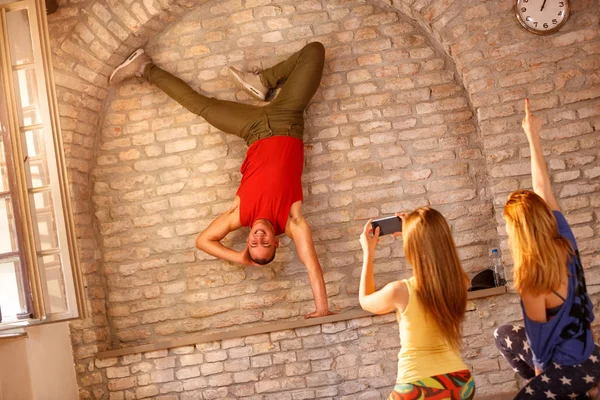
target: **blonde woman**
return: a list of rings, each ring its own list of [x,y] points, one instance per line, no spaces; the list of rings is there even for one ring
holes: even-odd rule
[[[504,217],[514,264],[514,284],[521,298],[525,326],[505,325],[497,329],[495,333],[497,347],[510,365],[524,378],[531,381],[517,394],[516,399],[580,399],[588,398],[587,394],[600,379],[600,352],[594,341],[590,325],[594,318],[592,304],[588,296],[582,267],[575,238],[552,192],[549,176],[542,153],[540,137],[542,121],[530,112],[528,99],[525,108],[526,114],[522,124],[530,146],[533,191],[519,190],[510,194],[504,209]]]
[[[403,220],[403,232],[396,235],[403,237],[406,260],[412,267],[414,276],[409,279],[394,281],[375,292],[373,272],[373,261],[375,249],[379,239],[379,228],[373,231],[371,219],[365,225],[360,241],[364,254],[364,259],[360,283],[359,298],[361,306],[364,310],[377,314],[396,312],[399,325],[401,347],[396,385],[389,398],[394,400],[417,399],[472,399],[475,391],[474,381],[460,355],[462,324],[466,308],[468,279],[461,266],[449,226],[443,216],[436,210],[422,206],[409,214],[397,214]]]

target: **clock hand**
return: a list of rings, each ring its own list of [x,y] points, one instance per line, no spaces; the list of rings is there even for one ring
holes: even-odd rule
[[[540,11],[543,11],[546,1],[547,0],[544,0],[544,1],[541,7]]]

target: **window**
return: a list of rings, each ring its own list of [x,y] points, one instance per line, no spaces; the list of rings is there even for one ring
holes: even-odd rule
[[[76,247],[66,173],[53,80],[45,8],[42,0],[26,0],[14,1],[0,0],[0,310],[1,314],[0,329],[11,329],[18,326],[65,320],[83,316],[83,287]]]

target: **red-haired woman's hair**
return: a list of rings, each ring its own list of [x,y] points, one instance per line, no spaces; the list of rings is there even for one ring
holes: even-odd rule
[[[416,283],[416,294],[423,307],[437,326],[444,337],[451,346],[458,349],[462,348],[462,323],[466,311],[468,278],[462,268],[449,225],[443,216],[436,210],[426,207],[420,207],[408,215],[404,220],[403,234],[404,242],[404,249],[407,260],[413,267]]]
[[[504,208],[504,214],[511,251],[514,263],[514,283],[517,290],[520,294],[527,293],[535,296],[551,292],[560,286],[564,278],[567,267],[566,257],[573,252],[569,241],[558,233],[556,220],[549,206],[540,196],[529,190],[519,190],[510,194]]]

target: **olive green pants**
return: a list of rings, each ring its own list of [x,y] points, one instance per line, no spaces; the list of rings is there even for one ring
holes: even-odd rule
[[[273,101],[264,106],[256,106],[211,98],[198,93],[182,80],[152,64],[147,65],[143,76],[188,110],[204,118],[207,122],[223,132],[233,134],[242,138],[250,145],[260,139],[273,136],[290,136],[303,139],[304,120],[303,113],[319,86],[323,70],[325,49],[320,42],[312,42],[286,60],[262,71],[260,77],[265,87],[272,88],[282,85],[280,93]]]

